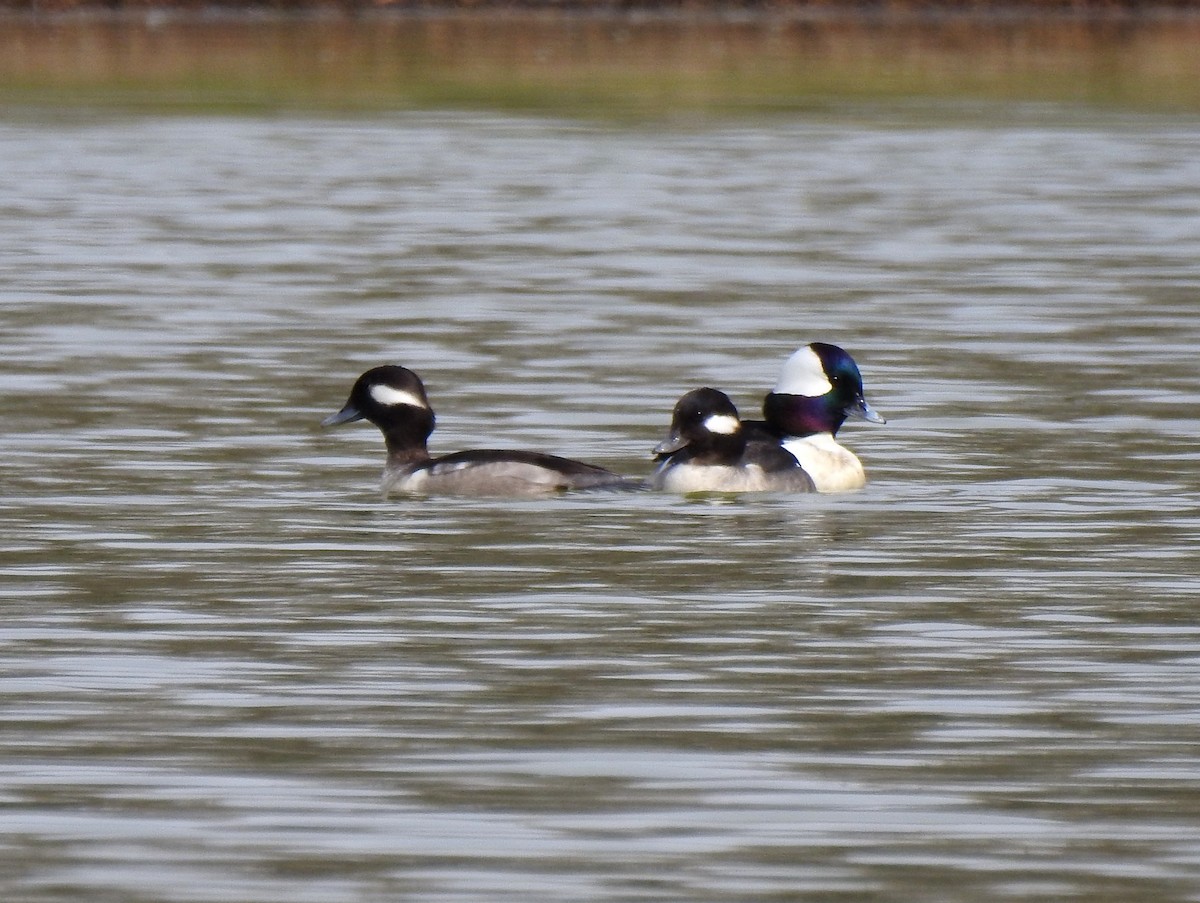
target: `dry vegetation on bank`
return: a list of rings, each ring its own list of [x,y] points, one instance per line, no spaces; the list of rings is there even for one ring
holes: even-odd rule
[[[305,0],[244,9],[148,0],[122,0],[100,10],[64,0],[17,4],[9,2],[0,32],[0,100],[24,104],[254,109],[294,107],[344,109],[459,107],[524,109],[588,115],[658,115],[683,111],[736,112],[803,108],[833,98],[929,97],[1047,101],[1200,112],[1200,11],[1155,4],[1039,1],[1020,5],[897,3],[643,4],[561,2],[425,4],[337,5]]]
[[[1025,17],[1049,14],[1120,17],[1154,16],[1171,12],[1200,11],[1200,0],[0,0],[0,11],[43,13],[70,11],[112,12],[146,10],[169,10],[207,13],[238,10],[263,12],[387,10],[400,13],[461,12],[465,11],[512,12],[533,11],[581,14],[676,14],[820,18],[832,16],[873,17],[903,14],[931,16],[995,15]]]

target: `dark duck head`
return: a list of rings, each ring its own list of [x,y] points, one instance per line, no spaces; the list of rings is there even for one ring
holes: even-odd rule
[[[763,407],[764,417],[770,429],[780,436],[801,437],[825,432],[835,435],[847,418],[858,418],[874,423],[887,422],[865,401],[862,377],[854,359],[840,347],[826,343],[814,342],[799,349],[786,360],[774,390],[766,396]]]
[[[390,466],[428,460],[427,441],[435,426],[435,418],[421,380],[415,373],[401,366],[387,365],[368,370],[357,379],[346,403],[341,409],[323,420],[321,425],[326,427],[365,419],[379,428],[385,438]]]
[[[669,437],[655,447],[654,452],[660,459],[686,450],[687,458],[697,464],[736,464],[746,449],[746,439],[737,410],[727,395],[716,389],[706,387],[693,390],[681,397],[674,407]]]

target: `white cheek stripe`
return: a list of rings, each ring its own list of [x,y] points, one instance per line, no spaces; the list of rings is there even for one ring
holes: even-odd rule
[[[740,428],[740,422],[737,418],[727,414],[715,414],[709,416],[704,422],[704,426],[707,431],[718,434],[727,435],[732,435],[738,432]]]
[[[393,406],[406,405],[424,409],[428,406],[420,398],[409,392],[381,384],[370,386],[369,393],[374,400],[383,406]]]
[[[775,393],[813,397],[821,396],[832,390],[832,386],[825,373],[821,360],[813,350],[807,346],[795,352],[785,363],[774,391]]]

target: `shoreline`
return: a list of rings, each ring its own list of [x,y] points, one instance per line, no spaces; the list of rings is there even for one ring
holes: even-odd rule
[[[175,21],[264,21],[293,18],[330,19],[523,19],[592,20],[632,22],[715,22],[772,24],[875,23],[925,23],[960,22],[1025,24],[1147,22],[1200,17],[1200,0],[1158,0],[1149,4],[1131,0],[999,0],[959,4],[913,0],[882,2],[724,2],[594,2],[563,0],[528,0],[519,3],[500,0],[467,0],[463,2],[372,2],[368,0],[280,0],[276,2],[188,2],[143,0],[103,3],[66,0],[0,2],[0,21],[86,20],[119,23],[162,17]]]
[[[1200,113],[1200,8],[1069,9],[1035,12],[1030,5],[996,4],[960,9],[828,4],[749,9],[716,4],[630,9],[484,3],[467,6],[301,7],[157,6],[0,12],[0,101],[24,105],[255,109],[499,108],[601,116],[787,110],[831,99],[936,98],[1062,102]]]

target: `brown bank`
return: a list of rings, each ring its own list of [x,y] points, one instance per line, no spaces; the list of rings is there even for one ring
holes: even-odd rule
[[[657,116],[674,113],[771,111],[809,107],[829,99],[901,97],[1056,101],[1159,110],[1200,112],[1200,8],[1193,4],[1101,4],[1045,3],[945,7],[923,4],[618,5],[577,3],[420,5],[416,4],[274,4],[266,7],[136,3],[100,8],[57,0],[0,6],[0,100],[6,103],[196,109],[385,109],[447,107],[512,109],[596,116]]]

